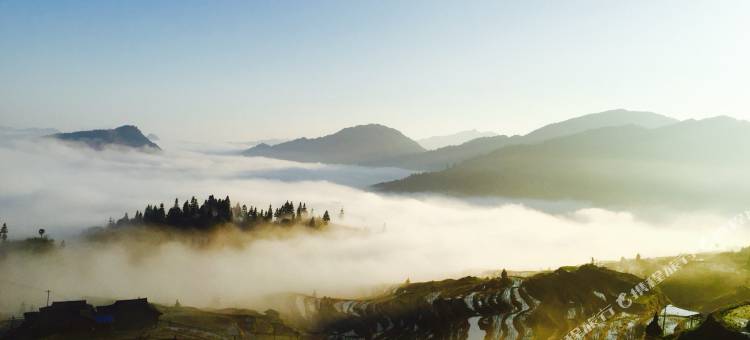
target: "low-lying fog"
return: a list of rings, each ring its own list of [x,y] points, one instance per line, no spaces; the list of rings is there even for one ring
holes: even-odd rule
[[[163,303],[172,303],[177,299],[188,305],[258,307],[258,297],[281,292],[297,292],[333,296],[352,296],[381,284],[438,279],[497,269],[534,270],[588,262],[592,258],[612,261],[624,257],[671,255],[697,249],[705,236],[725,224],[730,216],[673,213],[657,222],[645,221],[632,214],[594,208],[537,210],[524,205],[502,203],[498,200],[476,199],[462,200],[430,195],[406,196],[379,194],[356,188],[408,174],[403,170],[305,164],[260,158],[210,154],[179,150],[179,145],[166,145],[163,154],[148,154],[118,150],[95,151],[65,146],[49,141],[39,142],[23,141],[0,146],[0,222],[7,222],[12,239],[34,236],[38,228],[45,228],[49,236],[69,245],[54,257],[10,257],[0,264],[0,309],[16,312],[20,301],[40,306],[47,296],[40,290],[51,289],[55,300],[88,297],[130,298],[139,296]],[[329,231],[317,233],[301,232],[281,238],[262,238],[242,246],[198,250],[170,241],[152,250],[126,243],[97,248],[76,240],[75,235],[86,228],[143,208],[146,204],[164,202],[168,208],[176,196],[181,201],[194,195],[200,200],[211,194],[262,208],[288,200],[305,202],[319,214],[329,209],[335,224]],[[721,239],[722,246],[738,246],[748,235],[743,228]],[[341,220],[337,214],[342,207],[346,213]],[[548,202],[550,206],[569,204]]]

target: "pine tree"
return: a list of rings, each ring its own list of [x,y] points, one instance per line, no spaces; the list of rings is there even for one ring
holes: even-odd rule
[[[219,223],[225,223],[230,222],[233,220],[233,216],[231,202],[229,196],[225,196],[227,197],[222,201],[220,199],[220,213],[219,215],[220,219]]]
[[[0,229],[0,241],[5,242],[7,241],[8,235],[8,229],[6,223],[3,223],[2,227]]]
[[[140,225],[143,224],[143,213],[139,211],[136,211],[136,213],[132,223],[136,225]]]
[[[129,225],[130,223],[130,219],[127,213],[125,213],[125,214],[121,219],[117,220],[115,224],[116,226],[120,226]]]
[[[659,317],[658,312],[656,312],[651,322],[647,325],[646,330],[646,334],[652,337],[661,337],[663,332],[658,319]]]
[[[323,219],[323,223],[327,225],[330,221],[330,216],[327,210],[326,210],[322,218]]]
[[[164,205],[162,202],[156,212],[156,221],[159,223],[164,223],[166,220],[166,214],[165,210]]]
[[[172,226],[178,226],[182,225],[183,219],[183,211],[180,209],[178,200],[176,197],[173,207],[168,210],[166,217],[166,223]]]
[[[199,208],[197,199],[193,196],[191,199],[190,204],[190,214],[191,216],[195,216],[198,212]]]

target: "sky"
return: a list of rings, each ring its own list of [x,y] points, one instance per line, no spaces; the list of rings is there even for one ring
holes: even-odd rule
[[[237,141],[324,135],[355,124],[381,123],[398,129],[414,139],[475,128],[506,134],[522,134],[548,123],[588,113],[617,108],[654,111],[681,119],[725,115],[750,120],[746,106],[750,75],[750,1],[516,1],[315,1],[26,1],[0,0],[0,125],[15,127],[50,127],[68,131],[137,124],[144,132],[175,140],[204,141]]]

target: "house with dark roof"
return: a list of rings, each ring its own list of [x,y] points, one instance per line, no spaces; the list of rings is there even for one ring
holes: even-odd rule
[[[38,312],[24,313],[24,320],[21,326],[4,335],[3,339],[31,339],[40,338],[55,334],[79,334],[84,337],[87,333],[110,330],[124,330],[143,329],[156,326],[161,313],[152,305],[148,303],[146,298],[129,300],[119,300],[110,305],[95,308],[84,300],[54,302],[49,306],[40,308]]]
[[[128,300],[119,300],[110,305],[104,306],[98,306],[96,309],[96,319],[99,324],[111,324],[113,329],[120,330],[139,329],[155,327],[161,314],[153,305],[149,304],[146,298]]]
[[[30,312],[24,314],[24,322],[18,330],[24,337],[30,337],[34,338],[59,333],[82,332],[92,331],[96,328],[95,315],[95,308],[91,305],[87,304],[85,300],[70,301],[54,302],[49,306],[40,308],[38,312]]]

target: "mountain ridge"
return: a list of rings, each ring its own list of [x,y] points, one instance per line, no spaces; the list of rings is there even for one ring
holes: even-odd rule
[[[275,145],[261,144],[246,150],[242,154],[246,156],[260,156],[294,161],[351,164],[362,164],[375,159],[393,157],[423,152],[424,148],[413,140],[407,137],[397,130],[380,124],[366,124],[345,128],[331,134],[315,138],[303,137]]]
[[[472,129],[446,135],[433,136],[417,140],[418,143],[428,150],[433,150],[454,145],[459,145],[474,139],[485,137],[493,137],[498,135],[497,133],[489,131],[479,131],[476,129]]]
[[[549,140],[536,144],[509,145],[482,156],[476,157],[445,170],[412,175],[404,179],[377,184],[375,188],[380,190],[402,192],[438,192],[459,195],[484,195],[520,198],[580,200],[610,207],[623,207],[635,204],[688,208],[705,207],[731,210],[744,205],[743,193],[750,194],[750,185],[736,185],[750,180],[743,170],[750,167],[744,156],[734,151],[750,148],[750,123],[726,117],[690,120],[653,129],[630,125],[600,128]]]
[[[615,109],[585,115],[546,125],[529,133],[524,135],[525,143],[536,142],[579,133],[588,130],[606,127],[629,125],[633,124],[647,128],[657,128],[676,123],[679,120],[656,113],[648,111],[634,111],[623,109]]]
[[[486,154],[509,145],[538,143],[548,139],[574,134],[596,128],[634,124],[648,128],[662,127],[679,122],[678,120],[652,112],[642,111],[632,111],[621,109],[588,114],[543,126],[525,135],[516,135],[512,136],[502,135],[474,139],[461,144],[427,151],[419,154],[380,160],[371,163],[370,165],[399,167],[413,170],[430,171],[442,170],[462,161]]]

